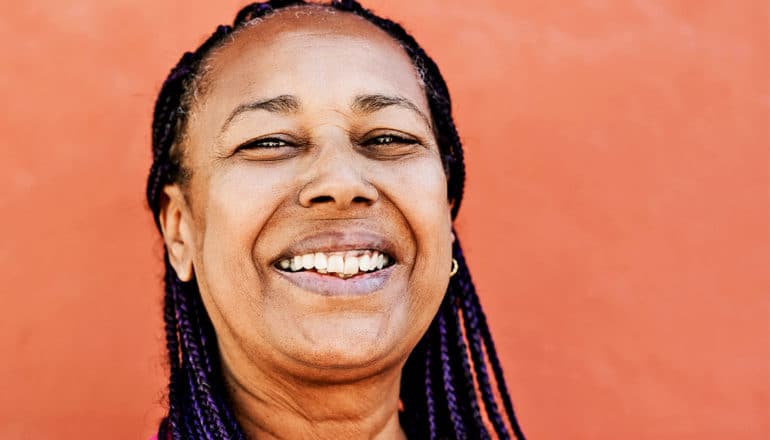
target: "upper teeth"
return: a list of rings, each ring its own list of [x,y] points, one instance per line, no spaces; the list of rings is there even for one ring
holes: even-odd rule
[[[333,273],[343,277],[348,277],[356,274],[360,272],[368,272],[381,269],[389,263],[389,257],[377,251],[365,250],[355,250],[357,251],[322,253],[321,252],[306,254],[283,259],[278,262],[280,268],[294,272],[302,270],[314,270],[320,273]]]

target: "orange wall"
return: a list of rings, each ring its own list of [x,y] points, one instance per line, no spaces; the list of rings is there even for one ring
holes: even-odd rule
[[[457,121],[467,149],[470,182],[458,225],[495,334],[521,421],[531,439],[770,439],[770,229],[768,221],[769,70],[768,7],[764,0],[527,1],[523,0],[445,1],[370,1],[376,10],[403,21],[441,64],[455,98]],[[191,49],[219,22],[229,22],[242,1],[43,1],[0,4],[0,95],[2,99],[0,181],[0,439],[82,438],[145,439],[160,417],[164,378],[160,309],[161,247],[142,195],[149,158],[150,109],[162,78],[184,49]]]

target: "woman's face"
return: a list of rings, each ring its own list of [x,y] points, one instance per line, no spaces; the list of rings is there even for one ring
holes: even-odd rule
[[[235,38],[213,54],[201,90],[192,105],[183,148],[183,163],[193,176],[184,189],[170,186],[162,215],[166,239],[172,262],[183,280],[194,273],[206,308],[216,329],[226,370],[236,373],[255,367],[269,372],[283,371],[304,378],[347,378],[400,365],[428,327],[447,287],[451,262],[451,221],[445,174],[431,126],[429,109],[418,74],[403,50],[391,38],[371,24],[351,14],[309,9],[285,10],[240,32]]]

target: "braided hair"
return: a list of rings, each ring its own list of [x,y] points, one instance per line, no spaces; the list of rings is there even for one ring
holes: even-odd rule
[[[453,254],[458,263],[458,271],[451,279],[440,307],[429,328],[410,355],[402,371],[400,423],[409,438],[444,439],[525,439],[517,421],[492,338],[465,261],[459,241],[454,240]],[[184,282],[179,279],[165,252],[165,291],[163,312],[170,369],[168,396],[168,415],[160,422],[159,439],[245,439],[228,403],[213,326],[206,312],[195,280]],[[281,8],[311,4],[301,0],[272,0],[250,4],[239,11],[232,25],[221,25],[197,50],[184,54],[165,80],[155,104],[152,127],[153,160],[147,182],[147,198],[158,228],[163,186],[175,183],[184,184],[190,173],[183,167],[178,147],[184,136],[187,117],[191,102],[206,67],[205,62],[208,56],[246,25]],[[318,6],[355,14],[382,29],[403,47],[418,71],[423,82],[444,167],[448,180],[448,199],[452,204],[452,218],[456,217],[463,195],[465,175],[462,146],[451,115],[451,103],[447,87],[436,64],[399,24],[375,15],[354,0],[333,0],[330,5]]]

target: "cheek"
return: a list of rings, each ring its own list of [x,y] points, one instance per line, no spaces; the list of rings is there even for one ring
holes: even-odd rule
[[[411,300],[423,306],[427,303],[438,305],[446,289],[451,262],[451,216],[447,196],[447,181],[441,162],[437,157],[431,156],[412,161],[405,161],[397,166],[397,171],[382,175],[390,176],[389,180],[381,185],[386,195],[405,218],[416,245],[411,278]]]
[[[204,208],[204,225],[198,255],[202,272],[200,282],[206,285],[207,292],[219,308],[234,309],[242,305],[242,300],[254,301],[254,292],[260,292],[260,276],[254,277],[255,270],[259,275],[262,270],[255,262],[252,254],[257,238],[267,222],[286,197],[286,171],[277,167],[255,170],[253,164],[241,163],[223,170],[209,179],[206,192],[207,198]],[[224,316],[239,316],[226,312]]]

